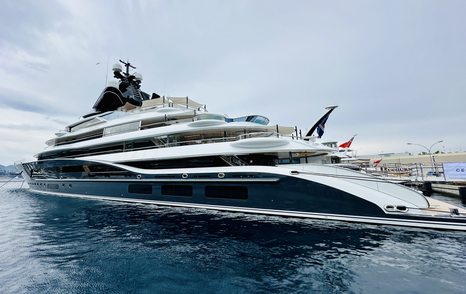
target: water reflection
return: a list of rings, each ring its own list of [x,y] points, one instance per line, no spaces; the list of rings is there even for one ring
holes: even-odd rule
[[[16,215],[8,218],[0,214],[5,225],[14,224],[6,234],[17,242],[24,253],[22,258],[15,258],[12,250],[0,256],[12,262],[0,264],[22,273],[24,278],[19,278],[21,287],[34,292],[47,292],[52,286],[64,291],[80,292],[97,291],[127,292],[132,290],[180,292],[307,292],[311,290],[326,292],[358,292],[377,288],[382,282],[375,278],[367,280],[376,271],[386,271],[385,281],[391,283],[401,274],[416,281],[427,281],[420,273],[428,270],[438,279],[439,272],[452,292],[463,284],[461,276],[466,273],[464,264],[465,234],[458,233],[328,222],[173,208],[38,195],[23,191],[15,190],[1,197],[9,202],[10,212]],[[25,269],[23,263],[36,264],[33,268]],[[9,275],[0,276],[0,281],[13,278]],[[0,247],[11,246],[0,239]]]

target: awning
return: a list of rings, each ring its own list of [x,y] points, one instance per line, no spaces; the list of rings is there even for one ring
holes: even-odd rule
[[[199,108],[204,106],[204,105],[193,100],[187,97],[166,97],[166,99],[169,99],[173,104],[183,106],[190,108]]]

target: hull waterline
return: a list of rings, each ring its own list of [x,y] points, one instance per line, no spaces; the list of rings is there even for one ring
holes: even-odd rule
[[[328,178],[321,175],[313,176],[287,168],[243,167],[218,169],[184,169],[185,173],[171,171],[140,174],[141,170],[127,170],[132,175],[124,179],[105,176],[98,178],[41,178],[31,179],[26,172],[26,178],[31,190],[40,193],[63,196],[159,205],[279,216],[383,225],[388,225],[434,229],[466,231],[466,217],[451,213],[447,208],[441,211],[430,208],[418,208],[408,202],[401,202],[407,207],[405,211],[386,212],[379,203],[384,203],[387,191],[379,191],[369,188],[373,183],[367,180],[354,179]],[[414,202],[428,201],[420,194],[391,183],[386,183],[390,189],[400,189],[398,193],[407,192],[414,198],[408,200]],[[343,184],[349,185],[345,192]],[[376,183],[379,190],[382,183]]]

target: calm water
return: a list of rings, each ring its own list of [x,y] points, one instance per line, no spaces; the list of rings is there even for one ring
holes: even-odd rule
[[[466,233],[375,226],[324,222],[172,208],[40,195],[19,188],[17,183],[0,188],[0,293],[248,293],[320,293],[347,292],[354,293],[466,293]]]

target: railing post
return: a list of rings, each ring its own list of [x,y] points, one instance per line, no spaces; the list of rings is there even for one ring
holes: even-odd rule
[[[444,180],[446,181],[446,177],[444,168],[444,164],[443,161],[441,165],[442,167],[442,171]]]
[[[420,163],[421,178],[422,181],[424,181],[424,176],[422,167],[422,163]]]

